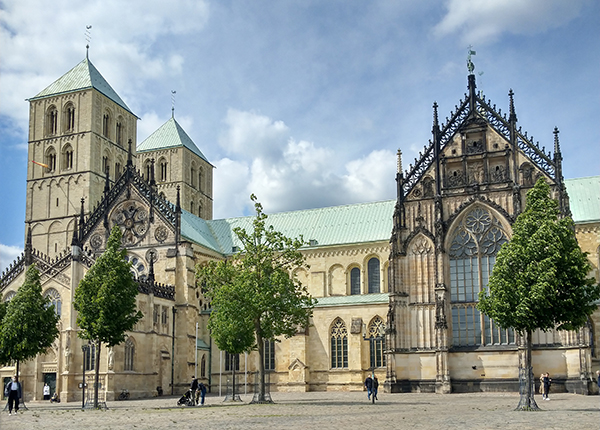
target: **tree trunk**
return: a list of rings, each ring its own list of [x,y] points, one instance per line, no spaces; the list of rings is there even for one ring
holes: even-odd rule
[[[94,390],[94,408],[98,410],[99,404],[98,406],[98,401],[99,385],[98,387],[99,377],[100,356],[101,348],[101,342],[98,340],[96,343],[97,348],[96,355],[95,377]]]
[[[519,370],[520,396],[519,404],[516,410],[524,410],[528,411],[540,409],[534,399],[535,389],[532,365],[532,331],[527,329],[524,333],[525,348],[524,353],[524,358],[522,366]]]
[[[258,403],[262,403],[266,401],[265,397],[266,391],[265,377],[264,354],[264,340],[261,335],[257,331],[256,337],[257,341],[259,356],[258,361],[259,385],[258,389],[259,389]]]

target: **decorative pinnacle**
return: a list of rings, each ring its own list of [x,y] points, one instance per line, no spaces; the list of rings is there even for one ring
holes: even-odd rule
[[[434,124],[434,128],[437,128],[439,124],[438,119],[438,106],[437,102],[434,102],[433,107],[434,114],[433,115]]]
[[[172,118],[174,118],[174,114],[175,98],[176,91],[175,90],[171,90],[171,94],[172,108]]]
[[[91,31],[90,31],[92,27],[91,25],[86,25],[85,37],[86,39],[86,59],[90,58],[89,57],[89,46],[91,39]]]
[[[517,119],[515,111],[514,102],[514,93],[512,89],[510,89],[509,92],[509,119],[513,119],[516,121]]]
[[[559,130],[556,126],[553,131],[554,135],[554,150],[555,156],[560,156],[561,154],[559,140]]]
[[[397,173],[402,174],[403,169],[402,166],[402,151],[399,149],[398,148],[397,155]]]

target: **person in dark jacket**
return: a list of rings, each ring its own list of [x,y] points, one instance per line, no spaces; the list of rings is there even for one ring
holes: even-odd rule
[[[545,373],[542,379],[544,398],[546,400],[550,400],[549,397],[549,392],[551,384],[551,378],[549,377],[549,373]]]
[[[371,396],[373,388],[373,378],[372,380],[371,376],[367,376],[364,385],[366,387],[368,395],[368,399],[370,400],[370,396]]]
[[[19,401],[22,397],[22,390],[20,382],[18,382],[17,376],[13,376],[11,381],[6,384],[4,392],[6,398],[8,396],[8,401],[9,415],[12,415],[13,407],[14,406],[15,416],[19,409]]]
[[[191,399],[195,400],[194,401],[194,404],[197,404],[197,398],[196,393],[198,389],[198,379],[194,376],[193,375],[190,388],[191,392]]]
[[[198,388],[200,395],[200,400],[201,400],[200,404],[203,405],[204,405],[207,388],[204,384],[200,382]]]
[[[375,400],[378,400],[377,397],[379,383],[378,380],[376,376],[374,376],[373,383],[373,395]]]

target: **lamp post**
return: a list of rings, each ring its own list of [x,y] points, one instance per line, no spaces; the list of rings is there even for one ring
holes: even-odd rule
[[[83,353],[83,373],[82,394],[82,409],[86,408],[85,407],[85,390],[86,380],[85,376],[86,364],[87,359],[89,355],[90,347],[89,342],[88,344],[84,344],[81,348]]]

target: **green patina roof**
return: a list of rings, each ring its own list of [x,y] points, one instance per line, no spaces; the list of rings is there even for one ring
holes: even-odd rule
[[[565,183],[569,197],[569,201],[573,219],[577,223],[600,222],[600,176],[595,176],[591,177],[585,177],[565,180]]]
[[[305,241],[315,240],[313,247],[354,244],[389,240],[392,231],[395,200],[347,205],[272,214],[268,214],[267,223],[288,237],[294,238],[302,235]],[[206,221],[186,211],[182,211],[181,226],[182,235],[194,242],[225,255],[232,255],[234,246],[240,248],[241,244],[233,232],[234,227],[240,227],[248,231],[252,229],[253,216]],[[584,178],[571,179],[565,181],[575,223],[600,222],[600,176]]]
[[[113,89],[87,57],[65,74],[35,96],[28,100],[34,100],[45,97],[88,89],[92,88],[95,89],[131,113],[131,111],[125,103]]]
[[[137,147],[137,152],[143,152],[160,150],[168,148],[185,147],[203,159],[208,162],[206,158],[196,145],[174,118],[172,117],[141,143]]]
[[[379,304],[388,304],[389,300],[389,296],[388,293],[377,293],[375,294],[366,294],[343,296],[333,296],[318,298],[315,307],[343,306],[350,305]]]
[[[394,209],[395,200],[339,206],[279,213],[268,215],[267,224],[273,226],[278,231],[291,238],[302,236],[307,241],[316,240],[315,247],[382,241],[388,241],[393,227],[392,217]],[[226,255],[232,254],[233,247],[242,247],[233,231],[234,227],[241,227],[247,231],[251,231],[254,216],[205,221],[188,212],[182,211],[181,229],[182,235],[195,242]]]

